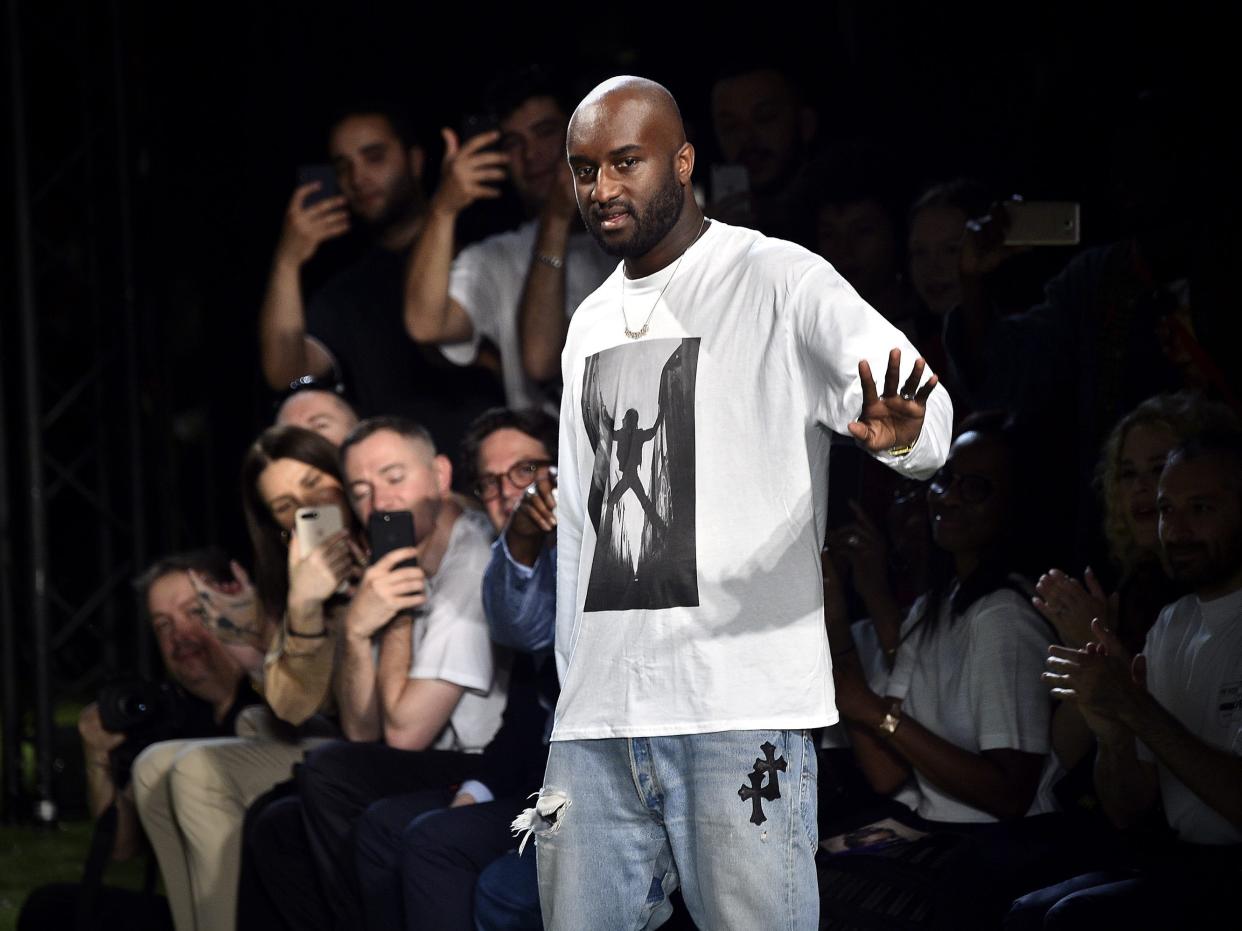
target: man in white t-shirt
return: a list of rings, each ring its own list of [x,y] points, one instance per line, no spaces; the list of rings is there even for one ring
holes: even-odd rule
[[[1097,619],[1093,625],[1097,640],[1081,650],[1052,646],[1045,676],[1055,697],[1077,703],[1098,741],[1094,784],[1105,812],[1118,827],[1133,825],[1161,801],[1168,824],[1182,843],[1166,852],[1166,862],[1136,878],[1097,883],[1057,902],[1058,917],[1076,921],[1108,912],[1119,924],[1132,914],[1138,926],[1171,926],[1161,915],[1181,926],[1199,926],[1194,915],[1207,915],[1229,889],[1212,870],[1236,870],[1242,859],[1242,436],[1207,433],[1172,451],[1161,475],[1158,492],[1159,534],[1166,565],[1173,579],[1193,587],[1193,593],[1166,607],[1148,634],[1143,654],[1130,658],[1116,635]]]
[[[545,781],[535,808],[524,817],[536,836],[543,916],[548,928],[655,927],[669,914],[667,894],[679,885],[696,924],[709,928],[817,927],[815,756],[808,730],[836,722],[819,558],[825,527],[830,430],[851,434],[878,458],[909,474],[925,476],[942,464],[949,444],[951,404],[932,377],[920,388],[924,366],[907,339],[864,303],[823,260],[795,245],[704,219],[690,188],[695,156],[670,93],[644,78],[616,78],[591,91],[569,122],[568,154],[583,220],[602,246],[625,263],[574,313],[564,353],[559,471],[557,661],[562,683]],[[877,393],[870,366],[888,364],[883,393]]]
[[[574,309],[616,266],[581,229],[571,181],[563,160],[566,114],[548,77],[535,67],[495,82],[502,91],[492,105],[499,129],[461,140],[451,129],[444,129],[445,151],[441,182],[431,201],[408,271],[405,304],[406,327],[413,340],[439,343],[445,356],[461,366],[474,362],[481,338],[489,339],[499,348],[506,405],[511,408],[555,406],[541,386],[557,379],[568,318]],[[508,175],[530,219],[516,230],[497,234],[468,247],[453,259],[455,229],[460,213],[476,201],[500,196],[497,184]]]
[[[498,730],[506,701],[507,667],[496,661],[481,597],[482,577],[490,556],[492,526],[482,513],[463,510],[450,494],[451,466],[422,428],[401,418],[380,417],[362,421],[342,443],[341,456],[347,491],[360,523],[367,525],[373,511],[408,512],[413,518],[416,546],[395,549],[367,568],[351,600],[339,646],[334,682],[342,729],[349,740],[319,747],[308,754],[297,775],[299,804],[298,817],[318,882],[316,894],[302,894],[289,876],[308,873],[300,858],[259,866],[275,906],[292,928],[358,927],[362,924],[352,841],[353,825],[369,804],[394,796],[427,789],[447,804],[456,786],[474,770],[474,759]],[[275,837],[289,837],[289,814],[273,807],[263,814],[266,851]],[[400,565],[415,557],[416,566]]]

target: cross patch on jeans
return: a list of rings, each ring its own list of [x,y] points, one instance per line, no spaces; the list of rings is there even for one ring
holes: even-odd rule
[[[753,770],[747,777],[751,785],[742,785],[737,792],[743,801],[750,800],[753,806],[750,821],[758,826],[768,820],[762,810],[762,801],[781,798],[777,773],[786,771],[787,765],[785,757],[775,758],[775,746],[766,740],[759,748],[764,752],[766,759],[756,758]]]

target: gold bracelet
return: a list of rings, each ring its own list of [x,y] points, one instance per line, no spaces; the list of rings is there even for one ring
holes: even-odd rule
[[[917,440],[916,441],[905,445],[891,447],[886,451],[888,455],[898,458],[906,456],[914,450]]]

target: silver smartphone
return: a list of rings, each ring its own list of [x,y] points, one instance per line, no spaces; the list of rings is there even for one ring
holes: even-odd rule
[[[319,506],[299,508],[295,514],[295,528],[301,555],[304,557],[329,537],[343,529],[343,518],[340,508],[335,505],[327,504]]]
[[[1009,222],[1004,241],[1005,245],[1020,246],[1040,246],[1077,245],[1080,241],[1080,204],[1076,202],[1060,201],[1006,201],[1004,206]]]

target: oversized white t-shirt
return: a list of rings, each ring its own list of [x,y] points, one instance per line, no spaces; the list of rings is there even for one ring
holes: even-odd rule
[[[826,517],[830,429],[843,434],[862,407],[857,362],[866,357],[881,380],[890,348],[901,348],[903,378],[918,355],[907,339],[872,308],[822,259],[795,245],[714,221],[679,261],[646,278],[626,282],[625,299],[631,327],[639,328],[651,308],[648,335],[635,341],[623,335],[620,267],[573,315],[564,354],[559,467],[557,658],[562,687],[552,740],[701,733],[722,730],[812,728],[837,721],[824,619],[820,554]],[[944,390],[935,390],[914,452],[891,463],[907,474],[927,476],[944,461],[950,441],[952,406]]]
[[[449,296],[460,305],[470,317],[475,332],[470,342],[441,346],[442,353],[455,364],[464,365],[474,361],[481,337],[486,337],[495,343],[501,354],[502,378],[507,406],[514,408],[540,406],[546,401],[543,392],[525,376],[522,365],[518,314],[521,297],[534,253],[539,223],[531,221],[514,230],[489,237],[464,249],[455,259],[450,273]],[[616,267],[617,259],[607,256],[587,233],[571,233],[564,259],[566,310],[567,317]]]
[[[961,616],[951,622],[948,599],[944,600],[937,623],[929,628],[919,623],[926,597],[916,600],[903,625],[903,639],[882,694],[902,699],[902,714],[955,745],[972,753],[1003,748],[1047,755],[1038,788],[1027,816],[1056,810],[1052,786],[1063,772],[1051,750],[1052,700],[1041,677],[1054,634],[1023,594],[1002,588],[975,601]],[[990,822],[998,819],[953,797],[915,769],[918,797],[915,812],[928,820],[952,822]]]
[[[1147,661],[1147,684],[1150,694],[1195,736],[1224,752],[1242,757],[1242,590],[1204,603],[1191,594],[1166,607],[1148,633],[1144,651]],[[1139,758],[1156,762],[1162,801],[1170,825],[1182,840],[1202,844],[1242,844],[1242,831],[1205,803],[1139,742]]]
[[[416,616],[412,633],[412,658],[409,679],[439,679],[462,687],[464,691],[433,748],[479,753],[498,730],[506,700],[508,670],[505,656],[498,654],[492,642],[483,609],[481,591],[483,573],[490,558],[491,526],[481,513],[466,511],[456,520],[439,570],[427,583],[428,609]]]

